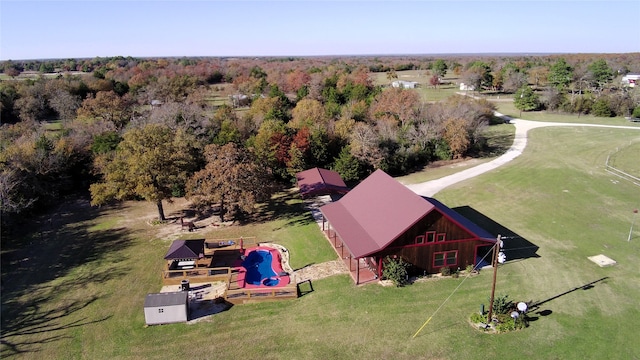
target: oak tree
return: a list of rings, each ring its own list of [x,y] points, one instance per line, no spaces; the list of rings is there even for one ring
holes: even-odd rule
[[[192,145],[194,141],[193,137],[180,128],[174,131],[168,127],[156,124],[150,124],[144,127],[132,129],[126,132],[114,153],[103,154],[97,157],[95,164],[97,168],[102,174],[102,180],[90,186],[92,205],[101,205],[113,200],[125,200],[139,197],[156,204],[160,221],[166,220],[163,208],[162,201],[171,199],[177,191],[181,190],[194,166],[194,158]]]
[[[193,201],[200,208],[217,204],[220,209],[221,221],[225,221],[225,216],[230,205],[245,213],[252,213],[256,204],[269,199],[275,190],[271,183],[271,174],[268,168],[259,165],[252,154],[234,143],[229,143],[223,146],[212,144],[205,146],[205,154],[206,164],[205,168],[195,173],[189,180],[187,184],[187,198]]]

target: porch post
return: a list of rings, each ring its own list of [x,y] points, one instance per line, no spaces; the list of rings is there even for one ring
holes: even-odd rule
[[[356,285],[360,284],[359,283],[359,273],[360,263],[359,258],[356,258]]]

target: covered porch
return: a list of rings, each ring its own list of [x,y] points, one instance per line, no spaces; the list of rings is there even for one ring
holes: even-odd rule
[[[358,258],[354,257],[335,230],[331,228],[330,224],[323,216],[322,223],[322,230],[325,236],[340,258],[345,264],[349,270],[349,272],[356,285],[366,284],[378,281],[378,280],[381,275],[381,266],[375,257],[364,257]]]

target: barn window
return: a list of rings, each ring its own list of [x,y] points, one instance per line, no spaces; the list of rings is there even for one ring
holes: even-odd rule
[[[444,233],[438,233],[437,236],[436,241],[440,242],[445,241],[446,237],[446,234]]]
[[[439,267],[455,265],[457,264],[457,250],[454,251],[442,252],[434,254],[434,261],[433,266],[435,267]]]
[[[420,235],[415,238],[415,243],[418,244],[423,244],[425,240],[425,236],[424,235]]]
[[[158,313],[163,313],[164,311],[164,309],[163,308],[159,308],[158,311]]]
[[[434,232],[427,232],[426,235],[426,242],[429,243],[434,242],[435,237],[436,233]]]

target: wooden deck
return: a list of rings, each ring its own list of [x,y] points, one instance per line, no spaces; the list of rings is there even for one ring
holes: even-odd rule
[[[205,244],[209,242],[216,245],[205,248],[204,258],[195,260],[195,265],[192,269],[170,270],[169,269],[162,271],[162,281],[164,286],[179,285],[186,279],[191,283],[209,283],[219,281],[226,282],[226,290],[223,297],[228,303],[239,304],[263,301],[277,301],[297,298],[299,293],[294,274],[290,274],[290,284],[285,286],[270,288],[244,288],[244,276],[237,270],[241,260],[241,245],[239,241],[229,244],[227,240],[212,239],[214,240],[205,240]],[[254,238],[244,238],[242,248],[253,247],[260,244]]]

